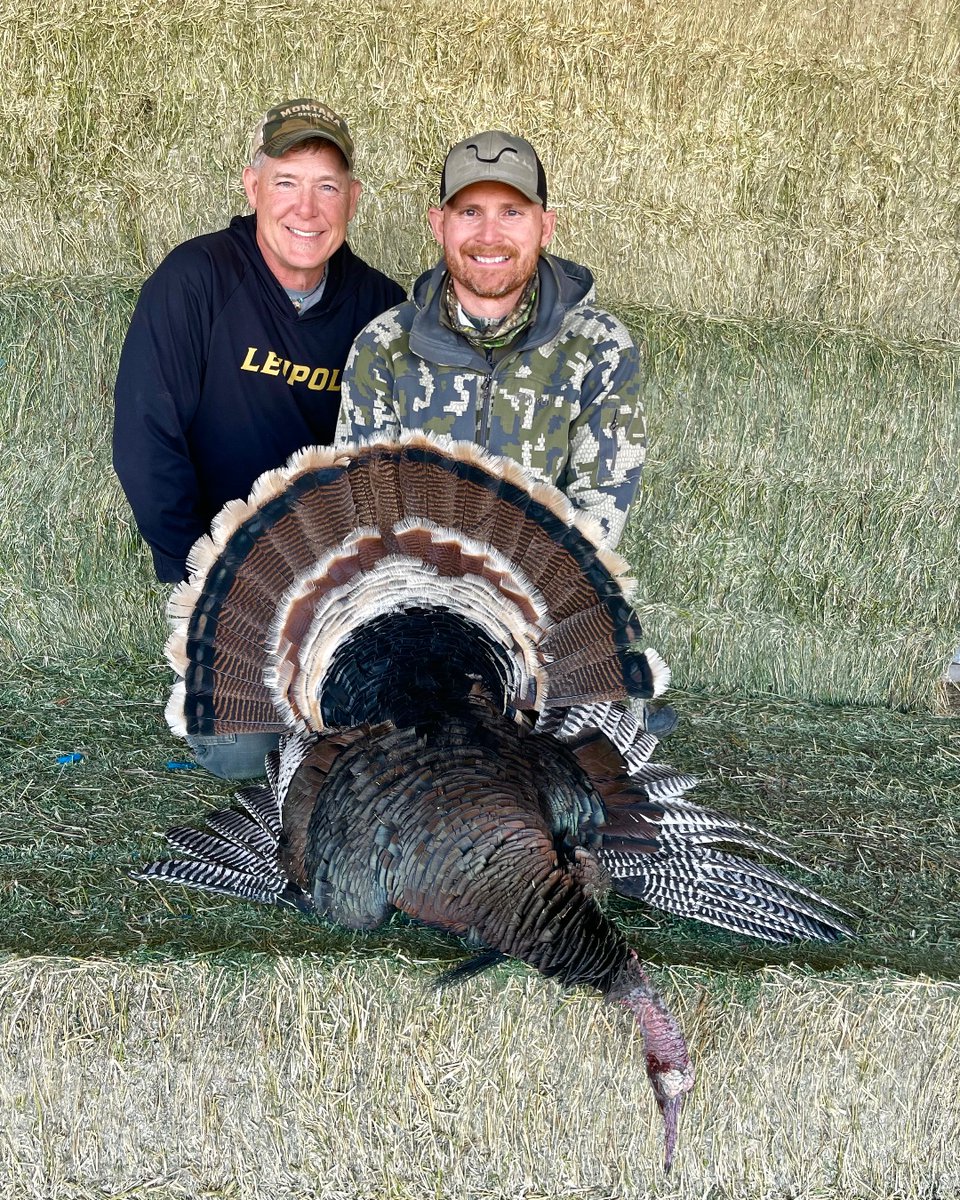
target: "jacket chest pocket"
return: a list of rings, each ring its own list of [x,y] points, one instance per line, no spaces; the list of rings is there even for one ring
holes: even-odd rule
[[[494,398],[490,435],[490,447],[494,452],[506,454],[519,461],[540,477],[555,483],[563,471],[569,451],[569,425],[574,413],[571,400],[563,391],[554,389],[540,391],[530,387],[505,384],[497,388]]]
[[[478,389],[478,380],[475,375],[454,373],[439,384],[431,372],[424,370],[422,374],[414,370],[408,370],[394,379],[394,400],[401,426],[405,429],[420,429],[462,440],[473,440]]]

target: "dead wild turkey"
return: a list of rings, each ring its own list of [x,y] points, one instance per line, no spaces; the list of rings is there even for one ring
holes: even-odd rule
[[[176,882],[251,900],[294,906],[354,929],[375,929],[395,910],[486,947],[474,967],[511,955],[567,985],[588,984],[634,1013],[644,1038],[647,1071],[665,1124],[667,1170],[674,1154],[679,1109],[694,1076],[682,1035],[636,957],[598,902],[607,888],[671,912],[773,942],[799,937],[833,940],[846,931],[833,905],[735,850],[760,851],[791,862],[761,831],[699,807],[685,797],[695,780],[649,760],[657,743],[624,702],[661,693],[669,674],[656,652],[639,650],[640,625],[627,599],[626,562],[601,546],[602,531],[553,488],[532,482],[522,468],[469,447],[410,434],[399,443],[304,451],[258,481],[249,500],[229,503],[190,555],[191,580],[177,588],[168,608],[174,627],[166,652],[179,677],[166,716],[180,735],[277,730],[288,735],[268,761],[268,784],[238,792],[239,807],[208,817],[205,830],[178,828],[167,836],[189,858],[152,863],[135,877]]]

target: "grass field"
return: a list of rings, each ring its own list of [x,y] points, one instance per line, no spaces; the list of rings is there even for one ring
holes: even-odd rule
[[[960,25],[954,0],[600,1],[360,0],[350,6],[259,0],[228,8],[214,0],[43,0],[32,8],[0,0],[0,113],[11,132],[0,174],[0,726],[0,1200],[556,1200],[953,1200],[960,1192],[955,1148],[960,1134],[960,736],[941,677],[960,640],[960,189]],[[397,922],[364,937],[261,908],[131,884],[126,868],[161,851],[160,830],[227,801],[230,790],[198,771],[169,768],[185,755],[164,729],[163,600],[109,466],[110,395],[121,339],[142,278],[170,247],[242,210],[238,175],[250,127],[267,106],[290,94],[320,95],[348,116],[366,188],[351,240],[366,258],[406,283],[434,257],[424,220],[446,146],[474,128],[507,127],[530,136],[544,156],[560,221],[555,249],[594,268],[599,294],[645,345],[650,450],[643,497],[626,536],[645,629],[672,665],[681,725],[664,754],[701,777],[700,800],[773,829],[812,870],[806,881],[854,910],[857,937],[838,946],[773,950],[618,903],[613,911],[657,976],[688,1033],[699,1072],[672,1177],[659,1175],[659,1131],[635,1032],[621,1014],[510,965],[438,998],[425,985],[464,953],[459,942]]]
[[[585,992],[565,993],[516,964],[438,998],[425,990],[432,975],[465,953],[459,941],[397,922],[374,934],[354,935],[277,911],[129,882],[125,868],[161,850],[160,829],[225,803],[230,789],[199,771],[169,770],[183,751],[161,725],[167,673],[153,664],[102,660],[75,668],[27,668],[3,686],[0,952],[0,1105],[10,1114],[0,1141],[0,1196],[131,1197],[527,1197],[700,1197],[951,1196],[959,1185],[952,1144],[960,1129],[960,895],[960,748],[952,721],[880,711],[680,694],[681,729],[664,744],[664,756],[701,776],[700,800],[765,823],[813,868],[811,882],[855,911],[858,938],[837,946],[772,949],[618,902],[614,910],[674,1003],[691,1039],[700,1078],[685,1118],[681,1157],[669,1182],[658,1176],[659,1132],[635,1034],[626,1020]],[[81,753],[83,761],[62,767],[56,758]]]

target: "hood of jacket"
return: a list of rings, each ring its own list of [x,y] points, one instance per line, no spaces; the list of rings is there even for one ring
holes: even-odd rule
[[[552,340],[560,331],[565,315],[577,304],[593,297],[595,281],[589,268],[541,251],[538,263],[539,292],[535,319],[510,349],[517,351],[532,348]],[[439,364],[475,368],[484,356],[464,338],[447,327],[440,319],[440,303],[447,272],[445,263],[441,261],[431,270],[421,275],[412,286],[411,297],[416,309],[410,332],[410,348],[420,357]]]

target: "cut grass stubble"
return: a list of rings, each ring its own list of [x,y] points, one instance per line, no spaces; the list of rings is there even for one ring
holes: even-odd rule
[[[766,971],[740,996],[734,978],[688,968],[662,977],[697,1059],[698,1083],[684,1114],[680,1155],[670,1181],[661,1178],[658,1120],[642,1065],[642,1047],[628,1020],[585,994],[566,995],[530,974],[500,973],[439,996],[424,990],[428,974],[413,964],[345,958],[251,963],[242,968],[200,962],[145,966],[49,959],[14,961],[0,968],[0,1103],[5,1111],[0,1196],[27,1195],[38,1175],[64,1200],[91,1195],[224,1195],[272,1200],[294,1194],[327,1198],[520,1197],[733,1196],[850,1197],[951,1195],[960,1183],[954,1150],[960,1131],[957,1056],[960,1033],[960,993],[955,985],[889,978],[825,980]]]

